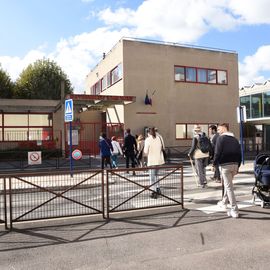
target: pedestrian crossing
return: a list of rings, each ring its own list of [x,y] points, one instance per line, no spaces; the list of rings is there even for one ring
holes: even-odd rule
[[[209,179],[214,173],[208,168],[206,172],[206,175],[208,183],[206,188],[197,187],[196,181],[192,170],[191,166],[184,166],[184,203],[186,208],[190,208],[198,210],[203,212],[207,214],[212,214],[218,212],[227,212],[218,206],[217,205],[217,201],[221,200],[222,196],[222,188],[221,183],[217,183]],[[254,206],[252,199],[253,197],[252,193],[252,189],[254,185],[255,179],[251,172],[246,173],[242,172],[235,176],[234,181],[234,189],[239,209]],[[247,200],[241,201],[241,197],[249,198]]]

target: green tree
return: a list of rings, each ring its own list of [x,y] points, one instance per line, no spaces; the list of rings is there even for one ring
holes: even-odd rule
[[[12,98],[14,93],[14,84],[11,79],[9,75],[1,68],[1,64],[0,66],[0,97],[3,98]]]
[[[38,60],[32,64],[30,64],[27,68],[23,70],[16,82],[16,98],[37,99],[61,99],[61,81],[65,81],[65,94],[73,93],[73,89],[70,81],[67,76],[57,64],[53,61],[45,58],[41,60]]]

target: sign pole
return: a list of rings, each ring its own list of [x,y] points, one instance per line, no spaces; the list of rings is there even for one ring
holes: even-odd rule
[[[70,174],[72,178],[73,176],[73,165],[72,148],[72,130],[73,112],[73,100],[71,99],[67,99],[69,100],[65,100],[65,122],[69,122],[69,141],[70,149],[69,153],[70,163]]]
[[[245,162],[244,157],[244,152],[243,137],[243,122],[244,118],[243,107],[241,106],[239,106],[240,126],[240,135],[241,149],[242,163],[244,166]]]
[[[69,152],[70,160],[70,174],[73,179],[73,164],[72,149],[72,122],[70,122],[69,129],[70,145],[70,154]]]

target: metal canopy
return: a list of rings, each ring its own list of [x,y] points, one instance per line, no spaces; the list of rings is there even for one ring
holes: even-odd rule
[[[74,106],[79,112],[83,112],[89,110],[99,110],[103,111],[107,109],[107,108],[111,108],[115,106],[116,105],[125,105],[130,104],[136,101],[136,97],[134,96],[120,96],[98,95],[81,95],[71,94],[66,96],[66,99],[73,99]]]

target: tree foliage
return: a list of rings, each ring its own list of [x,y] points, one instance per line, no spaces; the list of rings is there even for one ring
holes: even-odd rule
[[[9,75],[0,67],[0,97],[3,98],[12,98],[14,93],[14,84],[11,79]]]
[[[15,92],[16,98],[37,99],[61,99],[61,81],[64,81],[65,87],[65,94],[73,93],[73,89],[70,81],[67,76],[57,64],[53,61],[44,58],[35,62],[22,71],[19,77],[16,82],[16,90]]]

